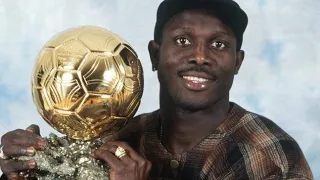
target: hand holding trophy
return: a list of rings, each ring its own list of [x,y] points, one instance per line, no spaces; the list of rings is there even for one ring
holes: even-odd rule
[[[134,50],[127,42],[117,35],[105,29],[91,26],[83,26],[67,30],[53,37],[44,47],[38,55],[32,78],[32,95],[37,108],[43,119],[59,132],[66,135],[66,137],[58,137],[53,134],[46,138],[46,147],[44,151],[38,151],[33,157],[19,156],[18,160],[27,160],[34,159],[37,164],[37,170],[28,172],[30,176],[40,179],[106,179],[108,172],[105,164],[93,158],[91,153],[102,144],[101,137],[119,131],[135,114],[139,106],[143,91],[143,73],[141,64]]]

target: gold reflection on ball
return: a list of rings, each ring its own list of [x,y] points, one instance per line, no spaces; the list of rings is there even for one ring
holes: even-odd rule
[[[92,139],[104,133],[110,133],[118,130],[125,125],[128,120],[133,117],[139,107],[143,89],[143,73],[141,64],[136,53],[130,45],[123,39],[114,33],[102,28],[89,26],[83,26],[70,29],[58,34],[48,41],[37,57],[32,79],[32,91],[33,99],[41,116],[54,128],[61,133],[75,139],[88,140]]]

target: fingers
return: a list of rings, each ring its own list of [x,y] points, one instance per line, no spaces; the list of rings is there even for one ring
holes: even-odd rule
[[[2,136],[1,141],[3,154],[7,156],[17,157],[18,156],[30,156],[35,155],[36,149],[43,150],[46,144],[43,138],[39,135],[40,133],[39,127],[36,125],[31,125],[25,130],[19,129],[9,132]],[[24,171],[32,169],[36,167],[36,162],[31,160],[29,161],[24,161],[8,160],[0,159],[0,163],[1,171],[5,174],[8,179],[25,179],[19,176],[18,172]]]
[[[98,150],[94,152],[94,156],[98,159],[102,160],[106,162],[112,167],[118,167],[122,166],[122,164],[118,158],[113,155],[115,154],[113,154],[109,151],[107,151],[103,149],[98,149]]]
[[[38,125],[33,124],[29,126],[26,130],[30,132],[34,133],[40,136],[40,129]]]
[[[14,156],[12,157],[21,156],[32,156],[34,155],[36,151],[34,147],[27,147],[27,148],[19,146],[20,145],[13,145],[9,146],[4,146],[3,149],[3,153],[7,156]]]
[[[120,166],[122,161],[123,165],[124,164],[131,166],[131,165],[134,166],[137,164],[144,166],[146,160],[139,155],[135,150],[131,148],[128,144],[124,142],[115,141],[111,141],[103,144],[96,153],[98,153],[94,156],[108,163],[113,167]],[[127,154],[120,158],[116,157],[115,154],[116,151],[118,147],[119,146],[125,149]]]
[[[137,168],[139,163],[134,160],[127,154],[120,158],[116,157],[114,154],[117,148],[117,146],[110,144],[106,143],[98,150],[94,153],[95,157],[106,162],[108,164],[109,164],[112,170],[112,171],[120,173],[125,171],[132,170],[136,169]]]
[[[105,143],[109,145],[107,146],[111,146],[114,147],[109,149],[114,153],[115,153],[117,147],[119,147],[119,146],[125,149],[128,155],[126,155],[119,159],[124,162],[130,167],[138,167],[145,170],[147,173],[147,174],[151,171],[152,163],[148,160],[140,156],[128,143],[124,142],[114,141],[110,141],[112,142]]]
[[[118,146],[108,143],[105,143],[101,148],[102,150],[110,152],[110,154],[114,157],[119,161],[119,160],[126,164],[134,163],[133,159],[127,154],[123,156],[120,158],[116,157],[115,155],[116,149],[117,151]]]
[[[8,180],[23,180],[24,178],[19,176],[18,173],[9,173],[11,174],[7,175]]]
[[[44,149],[46,143],[42,137],[34,133],[32,133],[26,130],[17,129],[17,130],[12,131],[5,134],[2,138],[2,144],[4,148],[8,146],[16,145],[20,145],[24,147],[33,147],[36,149]]]
[[[140,156],[130,145],[124,142],[114,141],[109,141],[111,142],[107,142],[106,145],[112,146],[116,148],[114,149],[111,148],[112,152],[115,153],[117,147],[119,146],[125,149],[127,153],[133,160],[138,161],[144,161],[145,159]]]
[[[96,152],[95,150],[94,156],[99,159],[104,161],[110,165],[110,179],[126,179],[129,177],[134,177],[137,179],[147,179],[149,173],[152,165],[151,162],[141,157],[135,152],[133,148],[130,147],[127,143],[123,142],[115,141],[111,141],[113,142],[107,142],[102,145]],[[126,155],[125,155],[121,157],[116,157],[115,154],[116,150],[120,145],[126,151]]]
[[[1,169],[3,173],[9,176],[9,175],[14,176],[16,172],[24,171],[33,169],[37,166],[36,165],[35,161],[32,160],[28,161],[23,161],[5,160],[1,160],[0,163]]]

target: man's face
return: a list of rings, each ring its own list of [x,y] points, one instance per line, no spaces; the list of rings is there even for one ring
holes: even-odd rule
[[[174,16],[166,25],[163,31],[162,42],[160,46],[154,45],[149,48],[152,59],[153,66],[158,70],[158,74],[161,90],[167,92],[172,98],[175,104],[183,108],[190,110],[199,110],[204,109],[217,102],[223,98],[228,97],[230,88],[233,82],[234,76],[238,71],[243,59],[243,51],[236,51],[236,39],[232,31],[211,13],[205,11],[195,10],[189,10]]]

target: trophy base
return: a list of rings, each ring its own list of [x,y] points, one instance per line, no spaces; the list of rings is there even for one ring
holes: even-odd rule
[[[18,158],[18,160],[35,160],[37,164],[36,170],[28,171],[28,178],[42,180],[100,180],[108,180],[109,178],[108,166],[100,160],[93,158],[92,154],[96,149],[102,145],[102,141],[98,139],[91,141],[86,141],[76,140],[66,137],[59,137],[52,133],[49,136],[44,138],[47,144],[45,150],[41,151],[37,151],[35,155],[31,157],[23,156]]]

